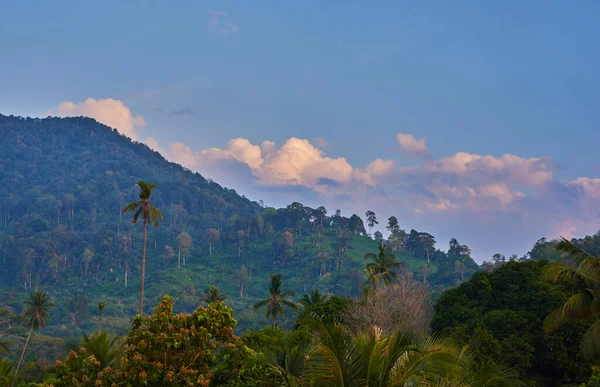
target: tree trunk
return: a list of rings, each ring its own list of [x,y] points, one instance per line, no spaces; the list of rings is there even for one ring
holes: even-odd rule
[[[22,351],[22,353],[16,369],[15,372],[15,376],[16,376],[18,372],[22,362],[23,361],[25,352],[33,330],[33,325],[30,329],[26,342]]]
[[[146,252],[146,248],[147,226],[147,222],[148,221],[144,220],[144,231],[143,235],[144,239],[143,244],[142,269],[141,274],[141,281],[140,304],[140,311],[139,313],[141,317],[143,314],[143,310],[144,290],[145,270]]]
[[[99,311],[99,332],[102,333],[102,311]]]
[[[127,288],[128,278],[128,268],[126,265],[125,272],[125,278],[124,285],[125,283],[125,288]]]
[[[182,250],[178,249],[178,268],[182,267],[181,266],[181,251]]]

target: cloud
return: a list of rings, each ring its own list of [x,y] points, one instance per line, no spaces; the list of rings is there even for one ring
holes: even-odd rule
[[[163,149],[152,138],[147,141],[148,145],[166,155],[170,160],[178,162],[224,185],[255,195],[254,200],[262,199],[270,205],[284,205],[291,201],[299,200],[308,205],[324,205],[332,209],[339,208],[349,215],[353,213],[363,214],[366,209],[373,209],[381,221],[392,215],[398,216],[403,227],[428,231],[437,236],[441,249],[452,236],[471,246],[479,263],[498,251],[506,255],[517,253],[524,254],[538,238],[579,235],[596,231],[600,222],[600,178],[580,177],[565,181],[556,178],[558,163],[547,157],[523,157],[511,154],[504,154],[499,156],[460,152],[438,159],[423,159],[419,165],[404,166],[395,160],[376,158],[362,168],[352,165],[345,157],[329,157],[315,141],[292,137],[280,145],[268,140],[256,145],[244,138],[231,139],[223,147],[194,150],[182,143],[171,144]],[[405,147],[421,155],[428,153],[423,140],[404,141]],[[411,148],[408,144],[422,143]]]
[[[426,139],[417,140],[413,135],[401,133],[397,133],[397,140],[403,152],[407,155],[411,157],[420,158],[430,158],[430,154],[425,143]]]
[[[208,12],[210,16],[206,27],[210,30],[215,31],[222,36],[226,36],[240,32],[239,31],[239,27],[233,23],[228,20],[229,14],[223,11],[209,9]]]
[[[190,108],[185,107],[183,108],[177,109],[172,111],[171,114],[171,115],[176,116],[188,115],[192,115],[196,113],[195,110]]]
[[[315,138],[314,141],[317,146],[321,148],[324,148],[329,146],[329,143],[322,137],[317,137],[319,138]]]
[[[134,116],[128,107],[121,101],[110,98],[97,100],[90,98],[79,103],[67,102],[63,102],[55,109],[49,111],[45,115],[61,116],[65,117],[82,116],[91,117],[104,124],[119,130],[119,132],[135,140],[138,137],[137,130],[146,124],[142,116]]]

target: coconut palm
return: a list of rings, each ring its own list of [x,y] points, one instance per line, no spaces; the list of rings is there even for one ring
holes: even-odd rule
[[[23,301],[25,307],[21,317],[26,321],[29,328],[29,333],[22,351],[15,373],[16,376],[22,363],[33,330],[43,329],[46,325],[46,322],[50,320],[49,309],[55,306],[45,292],[43,293],[36,290],[30,294],[30,298]]]
[[[397,277],[395,270],[400,268],[400,264],[396,260],[395,255],[389,247],[383,245],[379,245],[377,254],[373,253],[368,253],[365,255],[365,259],[370,261],[366,266],[365,271],[368,283],[373,289],[380,283],[391,284]]]
[[[112,336],[105,332],[103,333],[99,333],[89,336],[85,335],[80,346],[84,348],[100,362],[102,367],[111,366],[119,357],[122,348],[120,344],[118,336]]]
[[[521,386],[517,373],[500,365],[477,364],[473,362],[469,352],[456,346],[452,341],[446,338],[428,336],[418,337],[405,334],[401,330],[386,336],[379,327],[371,327],[363,331],[353,334],[340,324],[324,324],[315,329],[317,333],[315,346],[308,352],[305,375],[309,385],[359,387],[410,386],[435,386],[472,387],[495,386]]]
[[[312,291],[310,295],[306,294],[304,294],[302,298],[302,299],[298,302],[304,306],[307,306],[316,304],[324,302],[328,300],[329,296],[326,294],[322,295],[319,291],[320,290],[316,289]]]
[[[101,302],[98,303],[99,319],[99,331],[101,334],[102,330],[102,314],[105,308],[105,304]]]
[[[600,309],[600,257],[595,257],[563,237],[556,245],[557,250],[567,255],[569,259],[573,261],[573,266],[558,262],[551,264],[545,272],[546,278],[552,281],[571,284],[577,293],[569,298],[564,304],[553,311],[547,316],[544,322],[544,329],[548,332],[554,331],[565,319],[572,318],[585,319],[594,321],[583,337],[582,347],[583,355],[589,358],[600,354],[600,320],[598,316]]]
[[[212,287],[206,289],[204,296],[200,300],[209,304],[212,303],[219,301],[222,302],[226,299],[226,295],[220,291],[218,287],[214,286],[210,286]]]
[[[0,385],[4,386],[8,386],[12,385],[14,378],[15,373],[12,365],[8,360],[4,358],[0,358]]]
[[[135,211],[132,218],[132,223],[136,225],[141,215],[143,220],[143,249],[142,262],[141,281],[140,302],[139,311],[140,317],[143,313],[144,289],[147,236],[147,225],[150,221],[156,228],[158,225],[158,219],[163,219],[161,212],[154,206],[150,204],[150,198],[156,185],[151,183],[147,183],[141,180],[137,182],[137,184],[140,190],[139,199],[141,200],[131,203],[123,209],[122,213],[127,213]]]
[[[296,293],[294,291],[288,290],[282,292],[282,282],[281,280],[282,274],[270,274],[271,282],[269,289],[270,297],[256,303],[254,306],[255,311],[266,306],[265,311],[266,318],[272,317],[273,323],[273,327],[277,327],[277,317],[280,315],[285,318],[285,313],[284,308],[286,307],[297,311],[297,305],[292,301],[287,298],[292,297],[296,297]]]

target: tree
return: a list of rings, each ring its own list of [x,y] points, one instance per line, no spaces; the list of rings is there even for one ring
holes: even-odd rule
[[[577,291],[564,304],[551,312],[544,321],[544,329],[548,332],[553,332],[565,319],[572,318],[589,320],[593,322],[584,335],[582,346],[583,353],[588,359],[600,354],[600,320],[598,316],[600,312],[600,257],[595,257],[569,240],[562,238],[555,247],[558,251],[568,256],[575,265],[571,266],[558,262],[554,263],[548,267],[545,274],[547,279],[556,282],[561,282],[572,286]]]
[[[14,380],[15,373],[12,365],[8,359],[4,358],[0,358],[0,385],[7,386],[11,386]]]
[[[169,261],[174,258],[175,254],[173,248],[170,246],[168,245],[164,247],[162,254],[162,259],[165,265],[166,266],[167,266]]]
[[[94,254],[89,248],[85,248],[82,258],[82,261],[83,259],[85,265],[84,270],[84,275],[87,275],[87,272],[89,267],[89,263],[93,260],[94,256]]]
[[[248,272],[245,265],[242,264],[239,271],[236,276],[237,281],[239,285],[240,291],[240,297],[243,297],[245,288],[246,288],[249,280],[249,277]]]
[[[374,234],[374,240],[379,244],[383,244],[383,236],[381,232],[380,231],[376,231]]]
[[[277,327],[277,317],[280,315],[285,318],[285,307],[295,310],[297,309],[297,305],[293,301],[289,300],[289,297],[296,297],[296,292],[290,290],[282,291],[282,282],[281,280],[282,274],[270,274],[271,281],[269,289],[270,297],[257,302],[254,306],[255,311],[265,307],[265,314],[266,318],[272,317],[273,323],[273,327]]]
[[[183,264],[185,267],[186,261],[186,255],[189,254],[189,251],[193,244],[191,236],[186,232],[182,232],[177,236],[178,258],[178,267],[180,267],[181,259],[182,254],[183,256]]]
[[[50,319],[49,312],[50,309],[56,305],[51,301],[47,294],[36,290],[30,294],[30,298],[23,301],[24,306],[24,310],[22,314],[23,318],[27,321],[27,325],[29,329],[29,332],[18,363],[15,372],[15,376],[18,372],[23,360],[33,330],[44,329],[47,323]]]
[[[368,386],[382,387],[389,386],[468,386],[472,387],[497,386],[522,386],[517,373],[500,365],[489,362],[479,364],[470,358],[468,350],[455,346],[451,340],[441,337],[432,337],[426,336],[416,337],[399,330],[386,335],[379,327],[373,326],[355,333],[349,332],[343,325],[332,323],[315,324],[316,336],[316,343],[308,352],[305,377],[308,381],[307,385],[359,387]]]
[[[132,223],[136,224],[141,214],[143,221],[143,249],[142,262],[141,281],[140,302],[139,311],[140,317],[143,313],[144,289],[146,255],[147,235],[147,225],[150,221],[156,227],[158,227],[158,219],[163,219],[161,212],[153,205],[151,205],[150,200],[153,190],[157,186],[154,184],[145,182],[141,180],[137,182],[140,191],[139,195],[140,201],[133,202],[131,203],[123,209],[122,213],[127,213],[135,211],[132,218]]]
[[[105,308],[105,303],[99,302],[98,302],[99,320],[99,332],[102,333],[102,314]]]
[[[389,247],[379,244],[377,253],[367,253],[364,258],[368,261],[365,271],[367,275],[367,282],[373,289],[376,288],[379,283],[391,284],[397,277],[395,270],[400,269],[400,265],[396,260],[395,256]]]
[[[203,296],[200,300],[209,304],[217,302],[223,302],[226,298],[225,294],[220,291],[217,286],[211,286],[205,290],[205,292]]]
[[[212,255],[212,252],[214,248],[215,243],[220,239],[220,234],[218,230],[213,228],[210,228],[206,230],[206,233],[209,244],[209,255]]]
[[[313,305],[327,301],[330,297],[326,294],[322,295],[319,291],[320,290],[316,289],[312,291],[310,295],[306,294],[304,294],[302,298],[299,302],[301,304],[306,307],[306,306]]]
[[[212,377],[212,371],[217,364],[217,354],[229,346],[234,348],[240,343],[234,339],[233,331],[237,323],[233,316],[232,310],[220,302],[213,303],[206,308],[200,306],[191,314],[174,315],[172,297],[165,296],[152,315],[145,317],[138,315],[134,317],[131,330],[125,340],[125,346],[118,369],[111,367],[105,367],[83,347],[78,354],[72,351],[64,362],[57,362],[55,387],[103,385],[136,386],[142,385],[157,386],[192,386],[205,387],[209,385]]]
[[[120,340],[119,336],[112,336],[108,333],[100,332],[91,336],[85,335],[80,345],[81,347],[86,349],[90,354],[94,356],[96,360],[100,362],[100,367],[113,366],[116,362],[121,354],[122,348],[119,342]]]
[[[362,220],[358,215],[354,214],[350,217],[350,218],[348,222],[348,227],[353,234],[360,235],[365,235],[366,231]]]
[[[367,224],[369,228],[369,234],[371,234],[372,229],[376,224],[380,224],[379,223],[376,218],[376,214],[373,211],[369,210],[367,211],[366,211],[365,215],[367,219]]]

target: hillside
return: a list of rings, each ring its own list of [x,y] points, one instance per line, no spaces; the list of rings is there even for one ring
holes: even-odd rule
[[[176,297],[176,309],[189,310],[196,306],[202,293],[208,286],[216,285],[225,292],[240,321],[240,329],[264,324],[264,318],[252,311],[252,305],[267,294],[268,273],[284,273],[284,286],[301,294],[315,288],[336,294],[357,297],[363,280],[364,254],[377,251],[377,242],[367,236],[360,216],[343,217],[338,211],[329,217],[325,208],[312,209],[295,202],[282,210],[265,207],[165,159],[158,153],[89,118],[56,118],[34,119],[0,115],[0,172],[0,263],[1,295],[5,303],[19,313],[24,294],[36,288],[49,292],[57,301],[48,336],[68,337],[95,329],[96,304],[101,300],[107,304],[105,315],[106,324],[114,331],[124,330],[137,310],[142,242],[141,226],[132,226],[130,218],[120,215],[124,206],[138,197],[136,182],[141,179],[158,184],[151,199],[165,217],[158,228],[149,228],[146,294],[148,311],[165,293]],[[396,257],[420,278],[425,274],[432,285],[452,285],[478,268],[467,253],[453,259],[434,249],[432,244],[426,254],[433,253],[426,273],[421,272],[426,265],[425,249],[415,245],[409,249],[410,235],[402,231],[404,240],[399,242]],[[454,269],[457,258],[465,264],[462,270]]]

